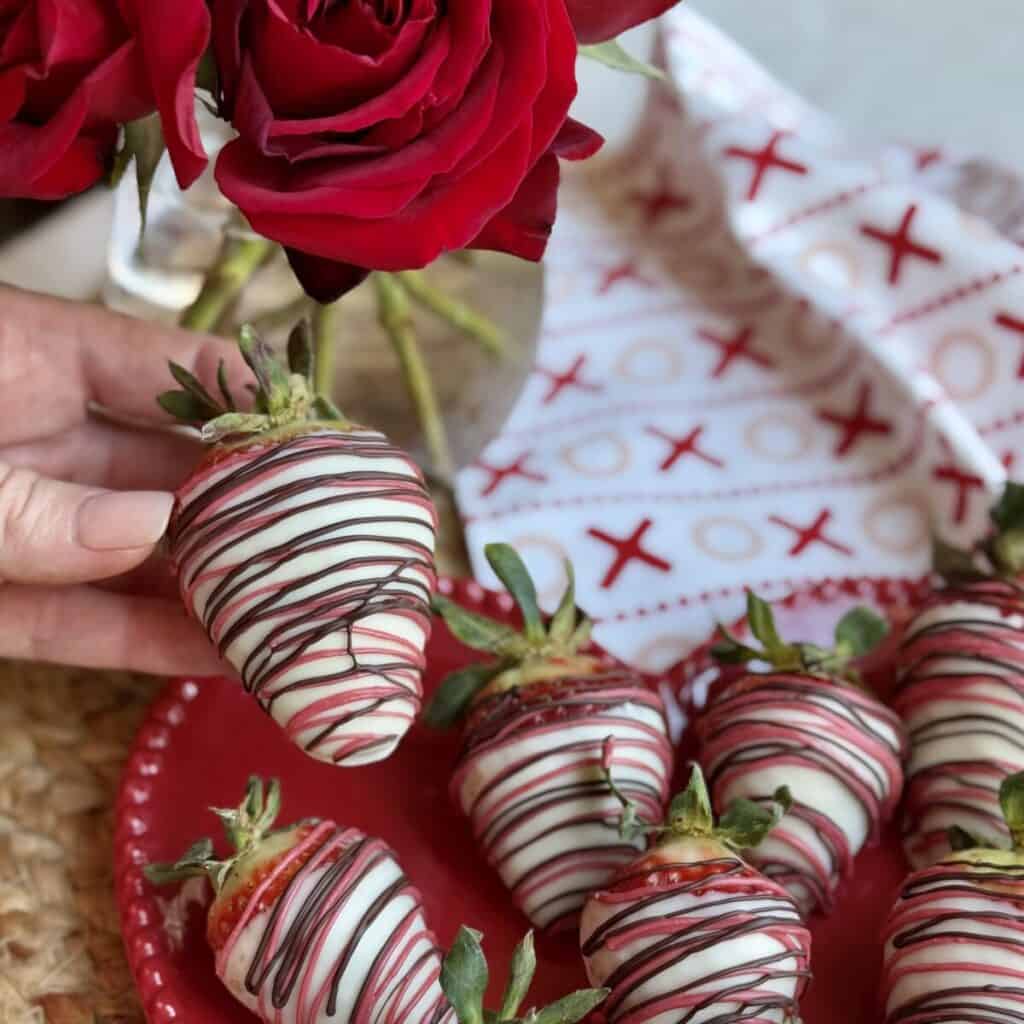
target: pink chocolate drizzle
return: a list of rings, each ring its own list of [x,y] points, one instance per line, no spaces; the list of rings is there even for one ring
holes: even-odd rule
[[[920,613],[949,610],[928,627],[911,622],[899,654],[898,691],[894,704],[907,723],[912,750],[904,826],[908,855],[916,865],[932,862],[948,854],[947,828],[955,823],[976,834],[999,842],[1009,837],[998,802],[998,789],[1005,776],[1024,769],[1024,631],[1008,620],[1010,615],[1024,616],[1024,591],[1015,583],[993,581],[948,588],[936,593],[923,607]],[[943,741],[972,755],[936,760],[928,755],[930,745]],[[995,611],[1000,617],[991,621],[951,608],[957,603]],[[978,756],[978,750],[998,742],[1004,755]],[[952,657],[964,664],[958,671],[942,666],[941,662]]]
[[[699,1019],[704,1024],[765,1024],[798,1018],[799,1001],[810,979],[810,936],[791,897],[784,889],[735,857],[695,864],[659,863],[656,873],[664,878],[675,869],[691,880],[676,882],[653,881],[653,873],[637,880],[637,888],[628,887],[628,875],[620,878],[617,888],[594,893],[593,900],[617,910],[584,940],[581,951],[588,960],[603,952],[616,954],[619,965],[605,977],[596,976],[590,964],[591,982],[612,988],[603,1010],[611,1024],[644,1024],[670,1012],[673,1024],[682,1024]],[[691,958],[722,943],[755,935],[770,937],[783,948],[771,955],[738,959],[724,970],[673,980],[673,972]],[[644,985],[659,992],[642,999],[631,998]]]
[[[487,857],[513,891],[517,903],[538,926],[554,931],[575,927],[583,903],[597,880],[607,880],[637,855],[637,844],[620,839],[617,826],[622,809],[600,777],[605,737],[613,738],[610,771],[622,790],[636,803],[641,819],[651,822],[662,821],[673,759],[661,698],[626,670],[550,684],[527,686],[486,699],[474,712],[468,724],[463,747],[450,789],[454,800],[471,819],[474,833]],[[470,803],[461,796],[468,775],[484,757],[499,754],[502,768],[486,780]],[[556,837],[558,853],[519,873],[513,864],[531,845]],[[660,724],[656,728],[627,714],[627,705],[655,711]],[[557,821],[538,834],[530,825],[537,815],[558,808]],[[595,825],[601,830],[601,841],[582,841],[581,829]],[[588,726],[594,738],[579,742],[567,729]],[[519,783],[516,779],[539,767],[539,774]],[[633,774],[623,778],[620,773],[628,766]]]
[[[192,477],[181,490],[169,534],[171,552],[186,605],[194,611],[222,655],[246,630],[268,630],[266,637],[237,668],[247,689],[270,714],[284,694],[303,694],[304,702],[281,722],[290,737],[320,759],[361,763],[387,754],[416,717],[422,702],[423,649],[373,624],[372,617],[384,614],[407,619],[427,637],[430,627],[429,601],[436,584],[432,547],[401,536],[401,528],[423,528],[430,537],[437,527],[434,509],[418,468],[380,433],[322,431],[271,445],[253,444],[213,461]],[[349,518],[353,501],[379,503],[382,514]],[[360,467],[343,473],[325,470],[325,460],[340,457],[357,462]],[[369,558],[358,549],[368,540],[385,546]],[[286,581],[260,585],[266,574],[283,569]],[[383,460],[400,460],[406,472],[383,471]],[[196,588],[215,580],[215,586],[200,603]],[[317,527],[310,519],[329,509],[330,521]],[[245,557],[233,553],[245,544],[259,552]],[[373,715],[372,727],[361,730],[352,726]],[[299,560],[313,555],[316,565],[299,568]],[[271,545],[271,531],[284,539]]]
[[[1017,1024],[1024,1021],[1024,866],[972,862],[953,858],[909,876],[887,923],[885,965],[881,990],[887,1003],[886,1024],[934,1024],[947,1021],[975,1024]],[[996,950],[1011,962],[1009,967],[985,960],[986,950]],[[900,984],[923,988],[919,994],[897,993]],[[927,955],[928,963],[913,962],[920,955]]]
[[[397,866],[388,846],[353,829],[341,829],[331,822],[321,822],[304,840],[294,846],[256,890],[228,940],[217,956],[217,970],[222,979],[242,934],[252,925],[263,895],[292,863],[314,851],[271,906],[245,979],[245,987],[257,1000],[264,1021],[313,1021],[337,1016],[339,993],[358,985],[351,1014],[338,1024],[455,1024],[455,1017],[440,988],[441,952],[423,917],[420,895]],[[356,891],[374,883],[369,876],[384,861],[395,865],[394,880],[374,894],[356,927],[343,920]],[[400,899],[404,904],[397,922],[377,950],[358,949],[369,928]],[[350,937],[336,949],[331,948],[331,932],[340,924]],[[330,957],[326,972],[320,960]]]
[[[722,813],[734,795],[770,802],[773,786],[758,781],[766,768],[802,769],[830,776],[857,805],[868,823],[869,841],[877,841],[882,825],[893,816],[902,792],[904,747],[902,726],[897,715],[866,692],[849,684],[808,674],[772,673],[749,675],[725,684],[713,697],[696,728],[715,806]],[[837,884],[851,869],[857,851],[829,805],[797,800],[775,831],[767,848],[749,851],[748,859],[764,873],[791,891],[805,911],[817,906],[830,910]],[[786,824],[795,820],[804,821],[817,833],[829,854],[826,863]]]

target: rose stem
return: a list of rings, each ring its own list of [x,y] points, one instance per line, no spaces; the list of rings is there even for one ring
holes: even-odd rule
[[[373,275],[376,290],[379,322],[389,336],[398,357],[406,385],[415,404],[435,473],[449,480],[455,472],[444,424],[433,385],[416,338],[407,295],[392,274],[379,272]]]
[[[328,398],[333,398],[334,392],[335,362],[335,346],[339,308],[340,304],[336,302],[327,304],[318,304],[314,307],[312,323],[315,353],[315,377],[314,384],[315,392]]]
[[[500,330],[490,319],[431,284],[422,271],[406,271],[395,275],[413,300],[480,344],[482,348],[492,356],[499,359],[504,358],[507,353],[504,337]]]
[[[179,320],[180,326],[201,331],[213,331],[227,309],[239,296],[251,278],[275,250],[275,243],[259,237],[227,235],[215,263],[207,272],[200,292],[194,303],[183,312]]]

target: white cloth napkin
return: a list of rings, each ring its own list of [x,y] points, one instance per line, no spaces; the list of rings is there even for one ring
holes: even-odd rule
[[[485,543],[504,539],[520,548],[550,608],[563,584],[562,558],[575,562],[580,603],[598,621],[597,640],[642,669],[662,671],[707,637],[716,619],[740,614],[747,585],[772,598],[812,581],[863,576],[920,576],[928,569],[931,530],[961,542],[982,530],[991,498],[1013,470],[1024,422],[1024,254],[1015,240],[1024,221],[1024,191],[1015,176],[982,161],[890,144],[857,149],[835,125],[781,86],[700,16],[682,6],[666,21],[665,56],[673,88],[656,91],[635,143],[615,162],[594,165],[570,176],[563,190],[561,215],[549,253],[547,309],[536,369],[501,435],[457,482],[479,581],[495,583],[481,553]]]

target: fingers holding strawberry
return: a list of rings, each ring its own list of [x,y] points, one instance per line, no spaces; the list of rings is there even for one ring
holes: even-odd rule
[[[603,884],[644,845],[642,837],[622,838],[617,829],[618,804],[602,773],[605,758],[646,821],[661,820],[673,761],[662,700],[638,675],[622,667],[610,667],[586,650],[591,624],[577,612],[572,578],[555,616],[546,624],[538,607],[535,588],[519,556],[508,545],[494,544],[485,549],[491,565],[515,600],[524,619],[522,632],[468,611],[439,596],[434,605],[454,635],[464,643],[491,656],[485,663],[457,672],[445,681],[429,707],[426,720],[441,727],[465,719],[462,748],[451,784],[452,797],[471,822],[476,839],[527,917],[538,927],[554,930],[574,927],[588,891]]]
[[[256,379],[254,412],[240,412],[227,386],[216,399],[181,368],[171,367],[184,390],[161,395],[161,405],[181,419],[199,425],[212,450],[179,490],[169,530],[170,550],[186,605],[262,707],[274,717],[292,741],[318,759],[349,767],[387,758],[415,719],[421,704],[424,652],[430,629],[429,598],[436,585],[434,558],[436,515],[421,474],[411,458],[380,434],[349,422],[312,388],[312,356],[306,335],[298,328],[289,346],[290,368],[282,366],[263,343],[243,331],[242,351]]]
[[[853,859],[865,844],[878,838],[882,825],[893,816],[902,792],[905,739],[900,717],[856,684],[848,662],[875,647],[886,634],[886,624],[868,609],[855,609],[840,621],[832,650],[805,643],[785,643],[778,635],[770,606],[748,593],[748,621],[761,649],[745,645],[726,633],[714,652],[723,663],[744,664],[753,660],[769,663],[770,671],[731,678],[714,691],[696,728],[716,807],[723,808],[738,798],[767,802],[778,785],[789,785],[795,803],[784,821],[750,857],[751,862],[785,887],[805,913],[816,907],[828,910],[840,879],[851,871]]]

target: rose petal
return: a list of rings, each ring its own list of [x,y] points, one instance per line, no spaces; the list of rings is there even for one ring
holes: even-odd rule
[[[601,42],[615,37],[624,31],[660,15],[674,6],[680,0],[564,0],[579,42],[586,44]]]
[[[210,16],[205,0],[177,0],[173,3],[153,0],[123,0],[125,7],[133,12],[152,88],[160,114],[166,143],[180,186],[185,189],[202,173],[207,163],[195,113],[195,89],[197,68],[210,40]]]
[[[285,253],[294,273],[308,295],[323,304],[331,303],[356,287],[365,280],[369,273],[367,269],[347,264],[335,262],[288,248]]]

